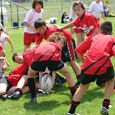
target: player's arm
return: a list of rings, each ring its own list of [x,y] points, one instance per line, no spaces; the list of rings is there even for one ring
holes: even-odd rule
[[[64,26],[59,29],[65,29],[72,28],[74,26],[73,22],[69,22],[71,23],[64,25],[66,26]]]
[[[1,56],[0,59],[0,61],[2,61],[6,59],[6,58]]]
[[[14,46],[10,37],[8,36],[7,35],[7,40],[11,47],[12,51],[14,50]]]
[[[88,38],[79,44],[76,48],[77,49],[75,49],[78,56],[83,63],[84,59],[84,55],[89,48],[90,48],[91,42],[92,37],[90,37]]]
[[[24,20],[23,25],[31,29],[36,32],[36,30],[34,26],[33,26],[29,23],[32,19],[33,18],[33,14],[30,12],[28,12]]]
[[[36,32],[36,29],[31,25],[27,22],[23,22],[24,26],[25,26],[31,29]]]

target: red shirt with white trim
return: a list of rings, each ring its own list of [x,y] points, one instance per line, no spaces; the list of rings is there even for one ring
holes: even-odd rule
[[[32,61],[32,57],[36,49],[37,48],[33,48],[29,50],[28,49],[25,53],[24,51],[23,57],[24,61],[24,64],[26,64],[28,68],[30,65],[31,65],[33,60]]]
[[[74,26],[79,30],[80,30],[85,33],[88,35],[86,36],[88,36],[92,35],[94,30],[98,28],[97,22],[98,22],[95,16],[94,16],[90,13],[84,13],[82,17],[81,18],[79,17],[74,21],[73,22]]]
[[[58,27],[55,25],[47,25],[47,29],[44,36],[43,34],[42,34],[38,32],[37,35],[36,40],[36,44],[40,45],[40,44],[44,38],[46,41],[50,36],[51,35],[55,32],[59,31],[58,30]],[[67,40],[70,39],[68,40],[73,39],[72,34],[69,32],[65,30],[61,30],[61,31],[65,36],[67,39]]]
[[[112,67],[112,64],[110,58],[114,55],[115,57],[115,38],[114,38],[110,35],[105,35],[101,33],[98,34],[98,35],[91,37],[91,36],[87,39],[82,42],[76,49],[76,52],[81,55],[84,56],[84,61],[82,65],[81,64],[81,69],[85,71],[84,72],[85,74],[89,74],[92,75],[96,73],[98,75],[100,75],[106,72],[109,67]],[[97,69],[100,68],[99,70]]]
[[[15,69],[11,71],[9,77],[7,79],[10,83],[12,86],[16,86],[19,81],[23,75],[24,75],[28,68],[31,64],[33,60],[32,59],[33,54],[35,49],[29,49],[31,50],[27,50],[23,55],[24,61],[24,63],[19,65],[15,68],[13,68]]]

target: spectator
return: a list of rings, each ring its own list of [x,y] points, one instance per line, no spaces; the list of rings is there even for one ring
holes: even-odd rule
[[[65,23],[69,22],[69,17],[67,15],[66,11],[64,11],[61,18],[61,23]]]

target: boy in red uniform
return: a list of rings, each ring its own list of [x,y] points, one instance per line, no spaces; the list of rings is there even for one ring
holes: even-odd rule
[[[70,74],[68,69],[61,59],[61,55],[62,47],[64,47],[66,37],[65,39],[65,36],[63,35],[64,34],[60,32],[56,32],[50,36],[49,41],[44,44],[39,46],[34,53],[33,57],[32,55],[33,62],[29,68],[28,75],[29,81],[28,81],[30,88],[31,95],[32,101],[33,102],[37,101],[36,100],[36,96],[35,87],[34,78],[37,72],[44,71],[45,71],[45,70],[47,66],[50,71],[57,71],[57,70],[63,75],[66,77],[68,85],[72,95],[75,93],[76,89],[73,78],[72,78],[71,74]]]
[[[81,2],[75,1],[73,4],[73,9],[76,15],[78,16],[77,19],[72,22],[71,22],[60,29],[65,29],[74,27],[75,25],[75,31],[74,29],[75,33],[77,33],[81,32],[86,33],[87,37],[88,36],[92,35],[98,32],[98,30],[97,19],[92,14],[88,13],[86,13],[85,9],[86,11],[84,4]],[[84,38],[81,39],[84,40]]]
[[[79,66],[76,61],[76,55],[75,50],[74,52],[76,45],[75,47],[75,42],[71,33],[65,30],[61,30],[61,31],[64,35],[66,38],[66,43],[65,47],[62,48],[62,61],[65,62],[70,62],[70,64],[75,73],[78,80],[79,81],[80,77],[79,79],[81,71]],[[58,26],[54,25],[46,25],[45,21],[41,20],[39,20],[39,19],[35,21],[34,25],[37,31],[37,35],[36,42],[37,46],[39,46],[43,39],[48,40],[48,39],[53,33],[58,31]],[[78,83],[79,85],[79,82]]]
[[[81,77],[82,75],[81,84],[80,86],[74,95],[73,98],[69,112],[68,111],[67,115],[76,115],[75,112],[76,107],[80,104],[80,101],[82,97],[87,90],[91,82],[92,82],[96,81],[97,84],[99,84],[105,83],[105,91],[104,98],[100,112],[103,115],[109,115],[108,111],[110,103],[110,99],[114,85],[114,72],[112,64],[110,60],[111,56],[115,56],[115,40],[112,36],[112,26],[111,22],[106,21],[101,24],[100,31],[96,36],[90,37],[80,44],[76,49],[76,51],[81,59],[83,63],[81,67],[82,72]]]

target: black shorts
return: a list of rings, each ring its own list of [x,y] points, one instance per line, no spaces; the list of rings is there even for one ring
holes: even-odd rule
[[[80,79],[81,84],[85,84],[83,85],[88,84],[91,82],[97,81],[96,82],[97,85],[101,86],[101,84],[105,83],[105,82],[110,80],[114,78],[114,71],[112,67],[108,69],[107,72],[101,75],[89,75],[85,74],[82,70],[81,75],[81,81]]]
[[[28,75],[28,68],[27,68],[24,74],[24,75]]]
[[[63,62],[67,62],[72,60],[76,60],[77,56],[76,52],[75,51],[76,46],[75,41],[73,38],[72,41],[70,41],[66,42],[66,44],[64,48],[63,46],[62,53],[62,60]]]
[[[52,71],[56,71],[64,67],[64,65],[63,61],[59,60],[60,61],[39,61],[41,62],[37,61],[32,63],[31,66],[32,70],[37,71],[45,71],[45,70],[47,66],[49,70]]]
[[[8,85],[6,77],[3,72],[0,72],[0,83],[4,83],[4,84]]]

